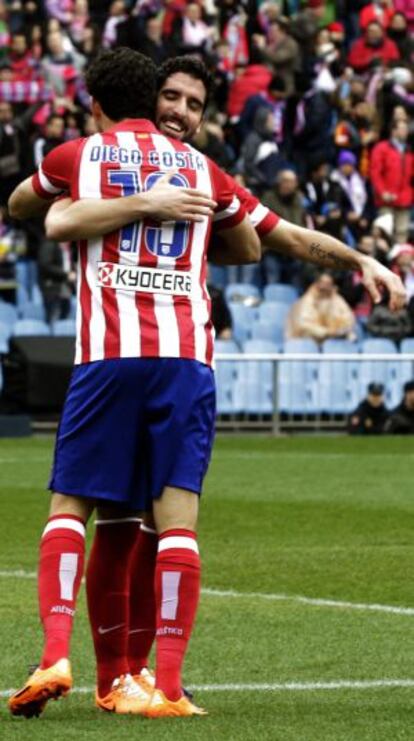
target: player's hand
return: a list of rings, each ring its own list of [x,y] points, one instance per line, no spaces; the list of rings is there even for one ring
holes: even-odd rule
[[[202,221],[207,217],[212,217],[217,204],[208,194],[193,188],[178,187],[169,183],[175,173],[173,172],[162,176],[158,181],[150,190],[140,193],[140,197],[145,196],[147,211],[147,215],[158,221],[187,221],[198,222]]]
[[[393,311],[401,310],[407,302],[407,293],[401,280],[398,276],[376,260],[369,257],[364,257],[361,267],[362,271],[362,282],[369,293],[374,303],[379,303],[381,299],[381,289],[385,289],[389,294],[389,308]]]

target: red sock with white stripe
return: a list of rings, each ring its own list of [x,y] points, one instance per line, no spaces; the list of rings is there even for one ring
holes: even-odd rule
[[[129,629],[128,650],[129,665],[131,674],[139,674],[142,669],[148,666],[148,656],[154,640],[156,627],[155,620],[155,571],[158,546],[158,533],[142,523],[130,567]]]
[[[40,665],[42,669],[47,668],[61,659],[69,656],[70,641],[77,597],[83,572],[85,545],[85,524],[80,518],[70,515],[60,515],[49,518],[43,533],[40,545],[40,554],[38,576],[38,593],[40,617],[43,625],[45,640],[44,649]]]
[[[134,545],[138,535],[139,521],[136,517],[117,520],[97,520],[96,529],[86,573],[86,589],[89,615],[97,664],[97,677],[98,693],[100,697],[105,697],[110,690],[114,679],[129,672],[127,651],[128,643],[129,585],[129,572]]]
[[[157,611],[156,618],[156,687],[162,690],[168,699],[176,702],[182,695],[181,670],[196,614],[200,590],[200,562],[195,532],[184,529],[167,530],[160,536],[158,550],[155,582]]]

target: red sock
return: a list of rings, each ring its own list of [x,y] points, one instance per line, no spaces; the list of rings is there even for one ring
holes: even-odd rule
[[[156,640],[156,687],[162,690],[168,699],[176,702],[182,695],[181,670],[197,609],[200,589],[200,562],[195,532],[183,529],[168,530],[160,536],[156,568],[156,601],[157,605]]]
[[[97,521],[95,534],[87,568],[86,583],[88,609],[97,663],[97,680],[99,697],[104,697],[109,691],[114,679],[129,672],[127,653],[128,633],[129,569],[134,546],[138,534],[139,520],[135,518],[126,518],[121,520]]]
[[[80,518],[65,514],[49,518],[41,539],[38,578],[38,593],[40,617],[43,625],[45,641],[40,667],[44,669],[69,656],[69,648],[77,597],[83,572],[85,545],[85,525]]]
[[[128,651],[129,666],[131,674],[139,674],[141,669],[148,666],[148,656],[155,637],[156,621],[155,614],[156,610],[155,603],[155,572],[158,544],[158,536],[156,531],[141,525],[137,543],[135,548],[130,566],[129,630]]]

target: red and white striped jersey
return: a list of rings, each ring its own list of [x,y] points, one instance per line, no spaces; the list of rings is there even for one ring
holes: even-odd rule
[[[77,334],[75,364],[110,358],[129,357],[177,357],[194,359],[207,364],[212,362],[214,333],[211,321],[211,307],[206,285],[206,254],[211,227],[211,219],[205,218],[202,222],[190,223],[142,221],[130,224],[113,233],[79,243]],[[197,188],[209,194],[219,204],[213,219],[219,229],[236,225],[244,218],[245,212],[225,174],[212,162],[189,145],[171,140],[159,133],[149,121],[130,119],[113,126],[107,132],[61,145],[47,155],[33,179],[34,190],[43,198],[51,198],[63,191],[69,191],[73,199],[116,197],[150,189],[165,172],[175,172],[170,183],[180,186]]]

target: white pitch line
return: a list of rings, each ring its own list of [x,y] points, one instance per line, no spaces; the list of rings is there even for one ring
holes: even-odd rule
[[[414,679],[383,679],[381,680],[341,680],[306,682],[264,683],[245,683],[203,684],[190,685],[190,689],[195,692],[292,692],[346,690],[362,690],[396,688],[414,688]],[[95,692],[95,688],[91,686],[89,687],[75,687],[72,691],[73,694],[87,694]],[[0,690],[0,698],[4,698],[10,696],[16,689]]]
[[[325,607],[337,609],[368,611],[400,615],[405,616],[414,616],[414,608],[374,603],[357,603],[346,601],[321,598],[312,598],[301,595],[291,595],[280,593],[242,592],[234,590],[221,590],[209,588],[202,588],[202,594],[213,597],[221,598],[244,599],[260,599],[268,601],[282,601],[319,607]],[[37,575],[36,572],[22,570],[0,570],[0,578],[10,578],[35,579]]]

